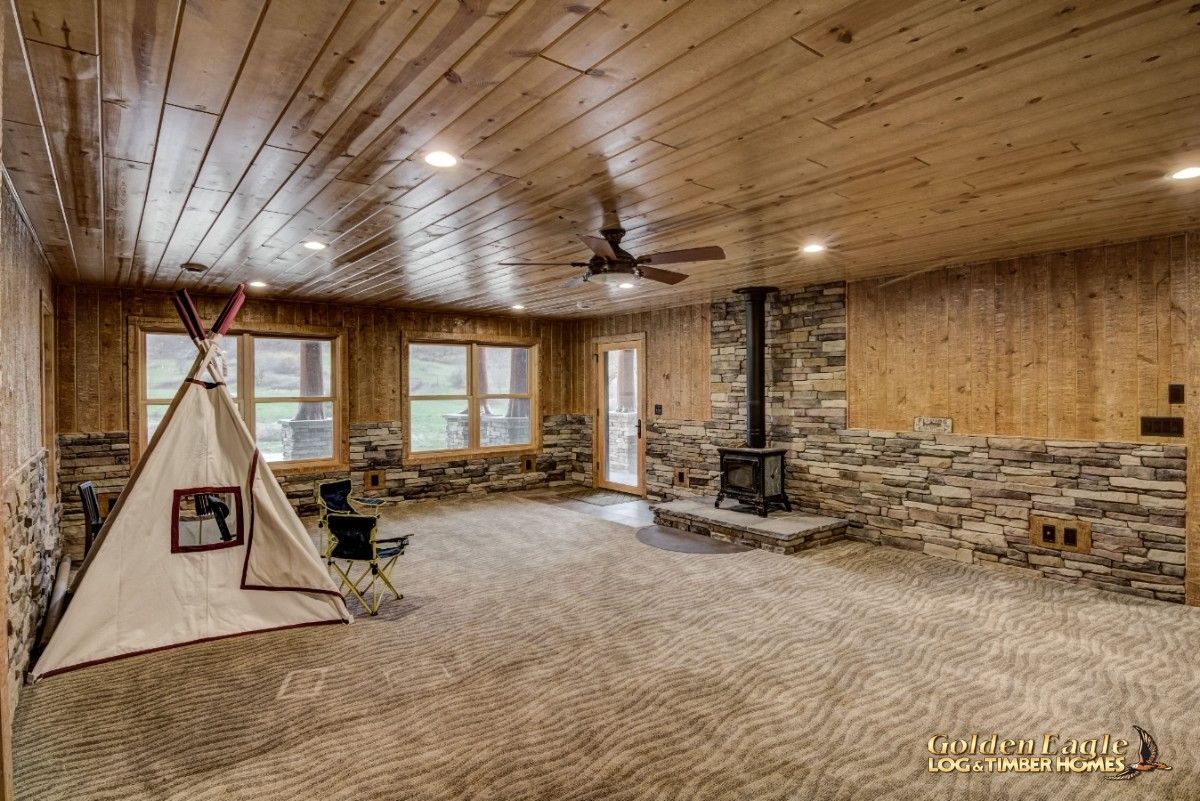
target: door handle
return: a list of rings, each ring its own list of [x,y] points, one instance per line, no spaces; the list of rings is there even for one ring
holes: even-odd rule
[[[640,417],[637,422],[637,436],[640,440],[642,437],[642,422]]]

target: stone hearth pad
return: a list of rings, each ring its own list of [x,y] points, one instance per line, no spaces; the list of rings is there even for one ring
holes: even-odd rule
[[[753,513],[727,509],[714,508],[714,498],[684,498],[652,506],[656,524],[707,535],[719,540],[740,543],[776,553],[789,554],[845,539],[846,520],[797,512],[774,512],[765,519]]]

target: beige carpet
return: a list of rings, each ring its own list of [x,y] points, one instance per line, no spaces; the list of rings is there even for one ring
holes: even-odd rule
[[[459,799],[1180,799],[1200,797],[1200,611],[1014,577],[893,550],[848,543],[790,558],[756,551],[716,556],[676,553],[644,546],[629,527],[513,496],[405,508],[414,543],[400,576],[408,597],[376,619],[208,644],[132,659],[54,678],[22,692],[14,731],[18,799],[338,800]],[[1116,734],[1131,737],[1133,723],[1151,730],[1174,769],[1116,783],[1091,775],[928,775],[925,742],[936,733],[998,732],[1009,737]]]

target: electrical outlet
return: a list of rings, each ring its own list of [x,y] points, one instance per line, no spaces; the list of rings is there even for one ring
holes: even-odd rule
[[[655,415],[663,415],[663,404],[654,404],[653,408]]]
[[[1035,515],[1031,515],[1029,523],[1029,537],[1031,545],[1041,548],[1084,553],[1091,551],[1091,525],[1089,521],[1057,518]]]
[[[363,488],[369,490],[375,490],[384,488],[386,479],[384,470],[376,469],[363,471]]]
[[[687,468],[675,468],[673,476],[673,486],[686,488],[690,486],[690,470]]]
[[[522,456],[521,463],[521,473],[529,473],[536,472],[537,468],[536,463],[536,459],[533,455]]]
[[[102,518],[107,518],[111,513],[119,497],[119,492],[106,492],[97,494],[97,502],[99,513]]]

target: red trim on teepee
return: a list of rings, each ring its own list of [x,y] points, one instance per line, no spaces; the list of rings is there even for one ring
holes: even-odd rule
[[[289,591],[322,594],[342,598],[342,594],[337,591],[320,588],[289,586],[272,586],[247,583],[248,568],[254,536],[255,522],[254,482],[257,474],[258,463],[261,457],[260,451],[256,448],[252,457],[251,464],[248,474],[246,494],[249,505],[249,524],[246,539],[246,554],[243,564],[240,588],[248,590],[271,591]]]
[[[343,618],[315,621],[307,622],[213,636],[136,651],[88,661],[55,669],[40,675],[38,679],[42,679],[76,670],[133,657],[169,650],[181,647],[251,635],[327,624],[348,623],[349,621]]]
[[[204,340],[206,336],[197,311],[186,290],[181,288],[175,294],[173,298],[174,305],[190,337],[197,342]]]

